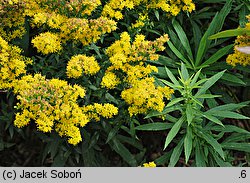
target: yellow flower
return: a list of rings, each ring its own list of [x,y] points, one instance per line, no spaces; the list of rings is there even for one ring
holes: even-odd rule
[[[113,89],[120,83],[120,79],[112,72],[106,72],[103,78],[102,79],[101,85],[102,87],[106,87],[108,89]]]
[[[21,49],[16,46],[9,45],[0,35],[0,89],[9,89],[13,87],[15,81],[17,81],[19,77],[20,76],[26,73],[26,65],[31,64],[32,60],[21,55]]]
[[[42,33],[37,36],[31,41],[35,48],[36,47],[38,51],[38,52],[42,52],[44,54],[54,53],[58,52],[62,50],[61,43],[59,38],[56,34],[49,32],[44,32],[46,33]]]
[[[118,114],[118,108],[113,105],[108,103],[104,104],[93,103],[95,104],[91,105],[88,105],[83,107],[83,111],[86,113],[89,119],[94,119],[96,121],[100,121],[100,116],[109,119],[107,118],[112,118],[113,116]]]
[[[16,118],[14,123],[17,127],[21,128],[29,123],[31,119],[36,123],[37,129],[45,133],[55,130],[59,133],[59,135],[68,137],[68,142],[75,145],[81,141],[81,137],[79,127],[85,126],[89,121],[89,119],[77,102],[78,97],[85,97],[85,90],[81,87],[77,85],[71,86],[65,81],[57,79],[45,79],[45,77],[39,74],[33,76],[29,75],[27,76],[23,76],[20,80],[16,82],[14,87],[14,91],[18,98],[19,102],[16,107],[24,112],[20,113],[17,113]]]
[[[71,58],[67,65],[67,70],[66,72],[68,77],[71,78],[77,78],[81,76],[83,71],[85,75],[92,75],[96,74],[100,69],[100,65],[99,67],[98,63],[93,56],[89,57],[85,55],[76,55]]]

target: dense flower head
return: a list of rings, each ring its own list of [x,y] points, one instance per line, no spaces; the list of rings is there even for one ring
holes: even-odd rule
[[[80,55],[73,56],[70,60],[67,65],[67,72],[66,72],[68,77],[71,78],[77,78],[83,75],[81,74],[83,73],[86,75],[93,75],[97,73],[100,70],[100,66],[99,66],[97,61],[96,61],[95,57],[91,56],[91,57],[84,55]]]
[[[164,102],[164,98],[170,98],[170,95],[174,92],[168,87],[156,87],[154,83],[154,78],[149,76],[153,72],[158,72],[158,69],[156,67],[146,63],[147,60],[157,60],[158,56],[155,52],[164,50],[164,43],[169,40],[168,35],[164,35],[154,41],[150,41],[146,40],[144,35],[136,35],[134,40],[135,41],[131,42],[131,38],[127,32],[122,32],[120,40],[115,41],[106,51],[107,55],[108,55],[111,66],[107,68],[105,75],[102,79],[101,86],[110,89],[114,89],[118,84],[122,83],[129,86],[129,88],[122,91],[121,96],[126,102],[129,105],[128,110],[131,116],[134,115],[148,112],[149,110],[153,110],[162,111],[165,104]],[[124,73],[122,78],[115,73]]]
[[[249,65],[250,65],[250,54],[245,54],[247,53],[242,52],[237,48],[242,47],[250,47],[250,36],[248,35],[241,35],[236,37],[238,38],[235,40],[234,53],[229,55],[228,56],[226,60],[227,63],[233,66],[236,66],[236,64],[239,64],[244,66]],[[247,23],[245,28],[250,31],[250,16],[247,16],[249,20],[249,22]]]
[[[26,73],[26,65],[32,63],[32,60],[21,55],[21,49],[16,46],[9,45],[0,35],[0,89],[5,89],[12,88],[13,86],[13,82],[18,79],[21,75]]]
[[[6,41],[10,41],[16,38],[19,38],[23,36],[25,32],[25,16],[23,16],[24,10],[24,4],[20,2],[17,0],[1,0],[0,3],[0,22],[1,20],[0,33],[1,37],[5,39]]]
[[[102,79],[101,86],[104,87],[108,88],[109,89],[113,89],[120,83],[121,83],[120,79],[112,72],[106,72]]]
[[[17,95],[19,102],[17,105],[17,109],[20,109],[22,112],[17,113],[16,118],[14,122],[15,126],[20,128],[29,124],[32,119],[36,124],[39,131],[46,132],[50,132],[54,129],[58,132],[60,136],[64,136],[68,137],[68,142],[75,145],[81,141],[81,137],[80,132],[78,128],[86,125],[89,121],[88,117],[84,114],[82,109],[77,103],[78,96],[82,98],[85,96],[85,89],[77,85],[71,86],[65,81],[57,79],[45,79],[45,77],[39,74],[32,76],[30,75],[24,76],[19,80],[15,83],[14,91]]]
[[[144,78],[146,79],[137,80],[137,82],[134,82],[131,88],[123,90],[121,94],[121,96],[129,105],[128,112],[129,110],[130,116],[135,115],[141,113],[145,113],[149,111],[150,110],[162,111],[165,105],[164,100],[163,102],[164,97],[170,99],[172,92],[173,94],[173,90],[166,86],[167,87],[156,87],[154,83],[154,78]]]
[[[89,119],[92,119],[96,121],[100,121],[100,117],[107,118],[112,118],[113,116],[118,114],[118,108],[113,105],[108,103],[104,104],[95,103],[92,105],[88,105],[83,107],[83,111],[85,112]]]
[[[56,34],[49,32],[44,32],[46,33],[42,33],[37,36],[31,41],[34,47],[37,48],[38,52],[40,52],[44,54],[55,53],[61,51],[62,49],[61,43],[59,38]]]
[[[144,7],[144,9],[160,9],[164,11],[167,15],[176,16],[182,11],[191,12],[196,9],[195,8],[195,4],[191,1],[193,0],[109,0],[109,2],[105,4],[103,10],[102,14],[109,17],[114,18],[118,20],[123,18],[123,16],[122,12],[125,8],[132,9],[139,5]]]

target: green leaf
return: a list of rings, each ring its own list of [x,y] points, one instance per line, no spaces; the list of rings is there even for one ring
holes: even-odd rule
[[[170,87],[173,89],[177,89],[178,86],[180,86],[180,85],[176,85],[169,82],[165,80],[161,79],[159,79],[161,82]]]
[[[232,167],[232,165],[228,162],[226,162],[219,157],[212,148],[209,148],[209,150],[211,154],[214,158],[217,164],[221,167]]]
[[[165,68],[166,72],[170,80],[176,85],[180,85],[180,84],[175,77],[171,71],[166,67]]]
[[[238,126],[228,125],[223,126],[225,127],[219,126],[213,126],[210,128],[208,129],[215,131],[219,131],[227,133],[235,132],[239,133],[250,134],[250,132],[242,128],[236,127]]]
[[[110,130],[109,134],[108,135],[107,139],[105,143],[107,143],[114,137],[115,137],[120,129],[120,126],[122,125],[118,125],[116,126]]]
[[[218,111],[220,112],[216,111],[218,112],[214,111],[212,112],[210,112],[208,111],[203,114],[209,115],[207,114],[211,115],[225,118],[240,119],[250,119],[250,118],[243,115],[239,114],[235,112],[227,111]]]
[[[193,36],[195,47],[195,52],[197,52],[202,36],[202,33],[200,27],[196,22],[191,19],[190,19],[192,30],[194,36]]]
[[[186,113],[187,118],[188,126],[192,123],[194,116],[194,112],[192,108],[191,104],[187,104]]]
[[[224,126],[220,120],[215,117],[214,116],[203,113],[203,116],[209,120],[219,125]]]
[[[109,101],[114,103],[118,105],[119,103],[116,98],[109,93],[106,93],[105,96],[105,98]]]
[[[222,97],[221,95],[217,95],[207,94],[202,94],[198,96],[195,97],[198,98],[202,98],[207,99],[211,98]]]
[[[234,104],[227,104],[218,106],[211,109],[207,111],[207,113],[221,111],[231,111],[236,110],[242,108],[246,106],[250,103],[250,101],[246,101],[248,102],[244,102],[236,104],[232,103]]]
[[[126,147],[115,138],[114,138],[108,143],[110,143],[112,148],[121,156],[124,160],[125,161],[131,166],[137,166],[137,163],[134,157]]]
[[[250,153],[250,143],[239,143],[230,142],[226,143],[222,143],[222,147],[225,149],[235,150],[238,151],[242,151]]]
[[[226,30],[213,35],[208,38],[210,39],[214,39],[223,38],[236,36],[243,35],[250,35],[250,30],[249,30],[246,28],[238,28],[236,29]]]
[[[173,124],[169,123],[166,123],[156,122],[154,123],[146,124],[135,127],[135,130],[148,131],[156,131],[165,130],[169,129],[173,127]]]
[[[250,134],[242,133],[233,133],[233,134],[227,137],[223,142],[223,143],[234,142],[240,142],[245,141],[250,139]]]
[[[178,22],[178,20],[177,22],[174,18],[172,22],[172,23],[175,30],[179,38],[181,43],[185,49],[187,53],[190,60],[191,61],[193,61],[194,60],[191,48],[189,42],[188,38],[187,38],[186,34]]]
[[[143,146],[140,142],[140,141],[136,139],[131,137],[127,137],[122,135],[118,135],[116,136],[119,141],[124,144],[125,143],[129,144],[133,146],[141,151],[143,150]]]
[[[199,167],[206,167],[206,165],[205,156],[200,143],[197,139],[195,149],[195,158],[196,166]]]
[[[214,63],[224,56],[224,55],[228,54],[229,50],[231,50],[232,49],[234,45],[233,44],[226,46],[222,48],[219,50],[214,54],[207,60],[201,65],[197,68],[203,68],[210,65]]]
[[[168,152],[167,152],[163,155],[158,158],[154,161],[157,165],[163,165],[170,160],[170,158],[172,154],[173,150],[172,150]]]
[[[182,97],[181,98],[177,98],[171,99],[171,100],[167,105],[166,107],[170,107],[178,103],[183,100],[185,99]]]
[[[209,47],[211,43],[211,40],[208,40],[208,37],[217,32],[220,31],[224,23],[226,16],[230,13],[232,4],[232,0],[228,0],[224,6],[218,14],[217,12],[213,19],[204,35],[203,36],[200,42],[197,53],[195,61],[195,66],[199,66],[201,63],[204,55]]]
[[[191,87],[194,86],[198,79],[201,71],[201,68],[194,76],[193,78],[192,76],[192,80],[190,84]]]
[[[225,71],[226,70],[220,72],[208,79],[198,91],[195,95],[195,97],[199,96],[199,95],[203,94],[216,82],[222,77]]]
[[[215,151],[219,153],[219,155],[223,158],[221,159],[225,160],[224,153],[220,144],[210,135],[206,132],[204,132],[200,130],[199,133],[207,142],[208,143],[213,147]]]
[[[159,22],[160,19],[159,12],[156,10],[154,12],[155,16]]]
[[[168,166],[170,167],[174,167],[178,161],[183,150],[183,148],[184,138],[182,138],[174,149],[172,154],[170,158],[170,162]]]
[[[183,55],[173,44],[171,41],[168,41],[167,43],[170,48],[175,54],[178,58],[182,60],[187,66],[187,67],[192,68],[192,66],[189,62]]]
[[[181,127],[183,122],[184,122],[185,118],[184,114],[174,125],[168,134],[166,138],[165,145],[164,144],[164,149],[166,149],[166,148],[173,139],[177,134],[179,131]]]
[[[185,160],[186,164],[188,162],[192,149],[192,131],[191,127],[187,127],[187,131],[184,141],[184,146]]]
[[[184,81],[188,80],[189,76],[189,74],[187,68],[186,68],[184,63],[181,63],[181,76],[183,77]]]

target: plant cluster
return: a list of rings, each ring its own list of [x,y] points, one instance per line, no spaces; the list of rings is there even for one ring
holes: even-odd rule
[[[240,91],[246,92],[249,85],[249,55],[247,50],[250,45],[249,23],[250,5],[248,1],[242,0],[217,1],[167,0],[1,0],[0,4],[0,121],[0,154],[5,156],[13,151],[23,152],[30,151],[30,147],[25,149],[24,143],[37,148],[33,154],[38,158],[26,161],[21,165],[50,166],[141,166],[145,167],[166,166],[247,166],[250,162],[250,147],[249,142],[250,136],[247,113],[241,108],[249,106],[248,97],[241,97]],[[17,161],[13,162],[0,162],[5,166],[14,166]],[[229,36],[238,36],[234,45]],[[21,143],[18,139],[23,139]]]

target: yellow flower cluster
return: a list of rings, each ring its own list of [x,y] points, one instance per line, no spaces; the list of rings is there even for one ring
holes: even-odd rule
[[[101,86],[104,87],[108,88],[109,89],[113,89],[120,83],[120,79],[112,72],[106,72],[103,78],[102,79]]]
[[[101,1],[99,0],[68,0],[70,1],[65,1],[65,6],[68,10],[69,12],[73,12],[75,14],[81,14],[82,16],[87,15],[91,15],[92,12],[100,5],[101,5]]]
[[[250,36],[246,35],[241,35],[240,37],[239,35],[235,41],[234,53],[229,55],[228,56],[226,60],[227,63],[233,66],[236,66],[236,64],[239,64],[244,66],[249,65],[250,65],[250,54],[246,54],[242,52],[241,52],[236,48],[241,47],[250,46]],[[248,18],[249,22],[246,25],[246,29],[250,30],[250,16],[248,16]]]
[[[81,107],[78,105],[77,100],[80,96],[82,99],[85,95],[85,89],[77,85],[71,86],[66,81],[57,79],[47,79],[43,76],[39,74],[35,74],[34,76],[28,75],[23,77],[19,80],[15,81],[14,88],[14,92],[17,96],[19,102],[16,107],[22,111],[16,114],[14,125],[20,128],[26,126],[32,121],[36,122],[37,129],[43,132],[50,132],[54,129],[59,135],[67,137],[69,143],[75,145],[82,141],[79,127],[83,127],[92,119],[98,121],[100,120],[100,116],[106,118],[111,118],[118,113],[118,108],[110,104],[100,104],[96,103],[93,105],[89,105]]]
[[[27,64],[31,64],[32,60],[21,55],[21,49],[16,46],[13,46],[9,45],[0,35],[0,89],[5,89],[12,88],[13,86],[13,82],[18,79],[19,76],[26,73],[26,69],[25,68]]]
[[[57,79],[53,79],[49,80],[39,74],[35,74],[33,78],[31,75],[23,76],[21,80],[17,81],[15,84],[14,91],[17,95],[17,99],[21,102],[17,104],[17,109],[21,109],[23,113],[17,113],[16,118],[14,122],[15,126],[20,128],[24,126],[28,125],[31,120],[34,120],[37,126],[38,130],[45,132],[51,132],[53,128],[58,132],[60,136],[65,136],[69,138],[68,142],[75,145],[81,141],[81,137],[80,132],[78,126],[82,127],[86,125],[89,121],[89,120],[77,103],[76,101],[78,97],[84,98],[85,94],[85,90],[81,87],[77,85],[71,86],[65,81]]]
[[[84,71],[84,74],[89,75],[93,75],[97,73],[100,69],[100,67],[98,64],[98,63],[93,56],[89,57],[85,55],[76,55],[71,58],[67,65],[67,69],[66,73],[69,78],[77,78],[83,75],[82,74]]]
[[[195,4],[191,1],[193,0],[111,0],[104,6],[102,14],[108,17],[115,18],[118,20],[123,18],[122,11],[122,10],[126,8],[133,9],[137,6],[139,5],[145,7],[143,8],[147,10],[150,9],[161,9],[169,15],[175,16],[179,14],[182,11],[193,12],[191,11],[195,10]]]
[[[165,97],[169,99],[171,95],[174,91],[168,87],[159,87],[161,86],[156,87],[154,83],[154,78],[150,77],[144,79],[138,80],[134,83],[132,87],[123,91],[122,90],[121,97],[130,105],[128,109],[130,116],[142,113],[146,113],[149,109],[150,110],[162,111],[165,105],[163,98]]]
[[[60,51],[61,49],[62,51],[61,43],[59,38],[56,34],[49,32],[45,32],[40,34],[33,39],[32,39],[31,43],[33,44],[36,49],[37,47],[38,52],[42,52],[44,54],[55,53]]]
[[[118,108],[109,103],[103,104],[94,103],[93,105],[88,105],[84,107],[83,106],[83,111],[85,112],[89,119],[92,119],[96,121],[100,121],[100,117],[108,118],[112,118],[113,116],[118,114]]]
[[[195,5],[192,1],[192,0],[158,0],[151,0],[147,7],[153,9],[161,9],[169,15],[176,16],[182,11],[191,12],[194,10],[195,10]]]
[[[1,37],[5,39],[7,41],[13,40],[13,39],[22,37],[24,35],[25,31],[25,26],[24,28],[25,22],[25,16],[21,15],[24,13],[24,4],[20,2],[19,4],[18,0],[1,0],[0,3],[0,22],[1,20],[0,33]]]
[[[141,12],[139,15],[139,17],[134,24],[133,23],[131,27],[134,28],[140,28],[144,26],[145,24],[145,22],[149,21],[148,14],[146,13],[142,14]]]
[[[81,17],[84,15],[90,15],[95,8],[101,4],[100,0],[90,0],[84,1],[80,0],[76,1],[62,1],[61,3],[66,5],[58,7],[55,1],[41,1],[36,0],[35,3],[29,1],[29,5],[26,5],[26,14],[31,17],[31,25],[34,27],[39,27],[43,26],[52,30],[56,29],[55,33],[61,42],[64,43],[68,41],[80,42],[84,45],[87,45],[100,39],[101,35],[108,33],[116,29],[116,22],[107,18],[102,16],[96,19],[92,19]],[[59,9],[63,7],[65,9]],[[67,12],[70,11],[71,13]]]
[[[19,0],[18,2],[14,1],[0,1],[0,18],[1,22],[0,33],[5,40],[9,41],[17,37],[22,37],[25,32],[25,17],[30,17],[30,22],[33,27],[43,28],[46,30],[53,32],[53,36],[46,33],[39,34],[35,41],[37,45],[41,45],[38,49],[40,51],[44,54],[58,52],[62,46],[56,47],[60,42],[64,43],[68,41],[80,42],[84,45],[87,45],[100,39],[101,35],[114,31],[117,27],[115,21],[103,16],[95,19],[83,18],[89,15],[101,4],[101,0],[62,0],[58,1],[50,0]],[[52,45],[54,49],[47,49],[48,38],[52,38],[51,42],[55,43],[57,45]],[[44,38],[47,42],[44,43],[40,38]],[[46,44],[46,47],[41,46]]]
[[[145,163],[144,162],[143,167],[156,167],[156,164],[154,162],[150,162],[149,163]]]
[[[164,50],[164,43],[169,40],[167,35],[162,36],[154,41],[149,41],[145,40],[145,36],[141,35],[137,35],[131,44],[131,38],[127,32],[122,32],[120,40],[115,41],[106,51],[109,57],[111,64],[107,69],[103,78],[102,79],[101,86],[110,89],[114,89],[122,80],[124,84],[129,86],[129,88],[122,90],[121,97],[130,105],[128,109],[131,116],[140,113],[145,113],[149,110],[153,109],[155,110],[162,111],[164,106],[163,98],[169,98],[173,91],[168,87],[155,87],[153,78],[149,77],[150,73],[159,71],[155,66],[147,65],[146,62],[148,60],[157,60],[158,58],[156,51],[160,51]],[[116,73],[123,73],[123,78],[119,78],[119,77]]]

